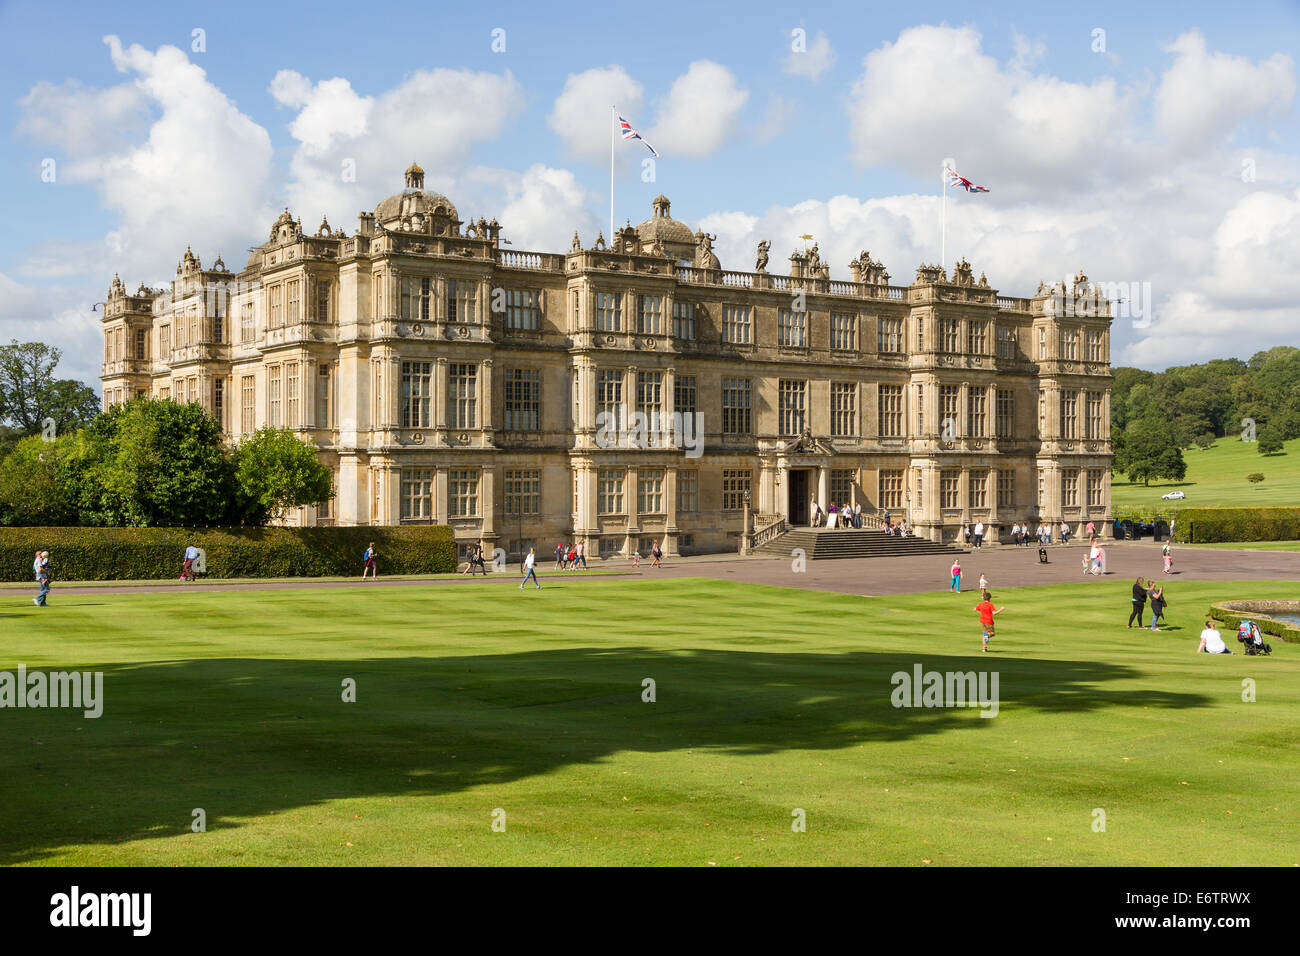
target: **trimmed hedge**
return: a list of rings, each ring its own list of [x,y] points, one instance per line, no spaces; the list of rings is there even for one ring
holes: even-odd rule
[[[1274,541],[1300,540],[1300,507],[1264,507],[1260,508],[1186,508],[1178,512],[1177,521],[1180,537],[1191,543]]]
[[[1268,610],[1240,610],[1232,606],[1249,602],[1218,602],[1211,605],[1208,616],[1221,623],[1227,628],[1235,632],[1243,620],[1251,620],[1257,624],[1261,632],[1289,643],[1300,643],[1300,627],[1270,617]]]
[[[178,579],[186,546],[192,544],[205,552],[207,578],[361,576],[365,548],[374,541],[381,575],[455,572],[458,558],[453,533],[448,526],[362,527],[256,527],[187,529],[177,528],[20,527],[0,528],[0,581],[25,581],[33,579],[32,563],[35,550],[49,550],[54,581]]]

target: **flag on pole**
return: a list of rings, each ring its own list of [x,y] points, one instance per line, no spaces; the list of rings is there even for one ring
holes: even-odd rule
[[[617,118],[623,140],[640,140],[655,157],[659,157],[657,151],[647,142],[642,137],[631,125],[628,121],[620,115]]]
[[[975,185],[969,180],[958,175],[950,166],[946,168],[950,178],[949,187],[956,186],[960,186],[968,192],[989,192],[988,188],[984,186]]]

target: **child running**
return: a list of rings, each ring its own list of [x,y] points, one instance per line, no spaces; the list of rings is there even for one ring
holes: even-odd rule
[[[989,641],[995,634],[994,616],[1006,608],[994,608],[991,593],[984,589],[981,602],[974,609],[979,613],[983,636],[982,652],[987,652]]]
[[[962,572],[959,559],[955,559],[950,571],[952,578],[951,577],[950,591],[954,593],[960,593],[961,576]]]

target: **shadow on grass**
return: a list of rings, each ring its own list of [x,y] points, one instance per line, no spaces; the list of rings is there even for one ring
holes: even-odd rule
[[[631,647],[561,649],[504,655],[335,661],[238,659],[168,661],[80,668],[104,671],[104,714],[88,720],[78,710],[0,710],[0,779],[5,780],[0,864],[38,861],[69,845],[102,845],[189,833],[192,808],[204,807],[209,830],[244,825],[240,821],[339,798],[446,794],[605,760],[621,751],[664,752],[690,749],[761,755],[790,750],[830,750],[964,730],[983,733],[996,723],[968,709],[895,709],[890,702],[893,672],[997,670],[1002,711],[1085,712],[1118,708],[1196,708],[1209,703],[1202,695],[1165,693],[1126,683],[1143,677],[1138,670],[1105,662],[872,653],[818,654],[699,649],[674,651]],[[642,702],[642,680],[655,679],[657,702]],[[344,679],[356,680],[356,703],[341,702]]]

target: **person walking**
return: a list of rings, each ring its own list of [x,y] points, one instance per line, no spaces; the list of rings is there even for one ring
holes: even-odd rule
[[[982,572],[979,579],[979,587],[982,592],[987,591],[989,584],[988,580]]]
[[[555,547],[555,571],[559,571],[563,569],[565,558],[565,544],[562,542]]]
[[[577,559],[583,570],[587,570],[587,561],[585,555],[585,540],[579,540],[577,548]]]
[[[662,552],[658,543],[657,539],[653,539],[650,552],[652,559],[652,567],[662,567],[661,560]]]
[[[955,559],[950,570],[951,578],[950,591],[954,593],[960,593],[961,576],[962,570],[958,559]]]
[[[967,547],[971,546],[972,540],[972,532],[969,523],[963,523],[963,535],[964,541]]]
[[[1093,521],[1089,521],[1086,527],[1086,533],[1090,540],[1094,538],[1096,531],[1095,524]]]
[[[1135,618],[1140,629],[1146,629],[1143,623],[1143,615],[1148,596],[1145,584],[1142,578],[1138,577],[1133,587],[1131,600],[1132,608],[1128,624],[1129,629],[1132,625]]]
[[[530,547],[527,555],[524,561],[524,577],[519,586],[520,590],[524,588],[524,584],[531,578],[537,589],[542,588],[535,574],[535,558],[534,549]]]
[[[982,549],[982,545],[985,532],[985,527],[982,521],[977,521],[973,531],[974,543],[974,548],[978,550]]]
[[[1068,525],[1063,519],[1060,526],[1060,540],[1063,545],[1068,545],[1070,533],[1070,530]]]
[[[38,596],[32,602],[39,607],[47,607],[47,598],[50,591],[51,581],[49,569],[49,559],[48,552],[42,551],[36,551],[33,566],[36,581],[40,588]]]
[[[362,579],[365,580],[369,572],[372,580],[377,580],[377,552],[374,545],[374,542],[370,542],[363,556],[364,564]]]
[[[192,582],[196,579],[192,568],[194,561],[197,560],[199,553],[197,548],[191,544],[185,548],[181,579],[183,581]]]
[[[1172,556],[1172,550],[1169,542],[1165,542],[1162,548],[1163,564],[1163,574],[1167,575],[1171,573],[1172,565],[1173,561]]]

